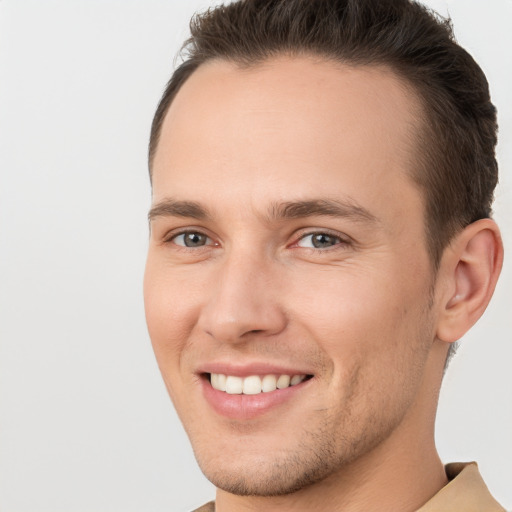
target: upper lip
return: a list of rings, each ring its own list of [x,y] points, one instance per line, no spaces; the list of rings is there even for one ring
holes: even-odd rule
[[[278,375],[312,375],[312,372],[301,367],[276,364],[260,362],[256,362],[247,364],[237,364],[221,362],[211,362],[200,366],[196,372],[200,374],[211,373],[228,375],[241,377],[245,377],[253,375],[267,375],[271,374]]]

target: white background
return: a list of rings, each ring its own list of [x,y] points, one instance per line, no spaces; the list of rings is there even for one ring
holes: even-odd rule
[[[145,328],[141,287],[147,238],[146,214],[150,199],[146,160],[146,147],[152,114],[173,66],[173,57],[186,34],[190,14],[208,5],[209,1],[137,0],[1,0],[0,5],[0,508],[1,512],[77,512],[186,511],[213,497],[213,489],[196,467],[189,445],[163,388]],[[445,379],[438,419],[438,445],[443,461],[478,459],[483,475],[496,497],[512,508],[512,261],[509,257],[493,302],[484,317],[466,338]],[[501,184],[497,192],[496,217],[503,230],[506,249],[512,251],[512,0],[429,1],[444,14],[449,7],[459,41],[470,50],[487,74],[500,117],[500,146]]]

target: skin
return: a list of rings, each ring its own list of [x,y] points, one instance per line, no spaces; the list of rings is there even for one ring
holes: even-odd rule
[[[246,70],[221,60],[202,65],[181,88],[166,117],[153,165],[153,203],[150,240],[144,287],[147,322],[157,361],[172,400],[190,438],[201,470],[218,488],[216,503],[218,512],[253,510],[415,511],[447,483],[434,443],[435,412],[447,348],[478,318],[490,298],[501,262],[499,233],[490,219],[465,230],[445,253],[435,276],[426,249],[423,195],[410,178],[421,107],[417,98],[390,70],[382,67],[349,67],[317,59],[279,57]],[[205,400],[198,368],[213,361],[230,364],[267,363],[301,369],[314,376],[286,402],[252,419],[230,419],[216,413]],[[301,201],[341,201],[346,214],[334,216],[306,210],[292,218],[273,215],[281,204]],[[168,206],[170,200],[198,204],[208,215]],[[184,247],[183,230],[200,234],[202,246]],[[314,248],[311,233],[328,234],[326,247]]]

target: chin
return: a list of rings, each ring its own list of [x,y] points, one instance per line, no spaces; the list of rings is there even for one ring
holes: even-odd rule
[[[332,473],[333,468],[328,465],[317,456],[315,460],[304,461],[299,457],[291,456],[285,459],[257,460],[244,462],[241,460],[229,465],[210,464],[198,460],[201,469],[208,480],[218,488],[235,495],[244,496],[255,496],[266,497],[287,495],[298,491],[324,479]]]
[[[291,494],[326,479],[345,467],[362,453],[371,448],[366,438],[351,444],[346,437],[338,436],[333,432],[328,434],[324,428],[314,432],[289,432],[289,440],[293,437],[294,442],[286,446],[286,436],[281,435],[271,443],[264,439],[253,439],[241,432],[237,440],[229,443],[221,443],[214,438],[192,443],[198,464],[206,478],[218,488],[235,495],[268,497]]]

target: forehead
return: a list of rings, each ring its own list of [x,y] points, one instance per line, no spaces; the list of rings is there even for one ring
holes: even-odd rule
[[[210,199],[212,191],[224,195],[229,188],[233,199],[243,197],[257,203],[280,200],[289,194],[300,198],[313,188],[318,196],[345,195],[367,203],[396,202],[397,186],[415,188],[408,174],[414,162],[415,144],[420,108],[419,101],[402,80],[388,68],[375,66],[351,66],[308,57],[279,57],[246,69],[225,61],[213,61],[203,65],[187,80],[172,103],[163,124],[160,140],[153,163],[154,201],[168,195],[188,195],[192,189]]]

